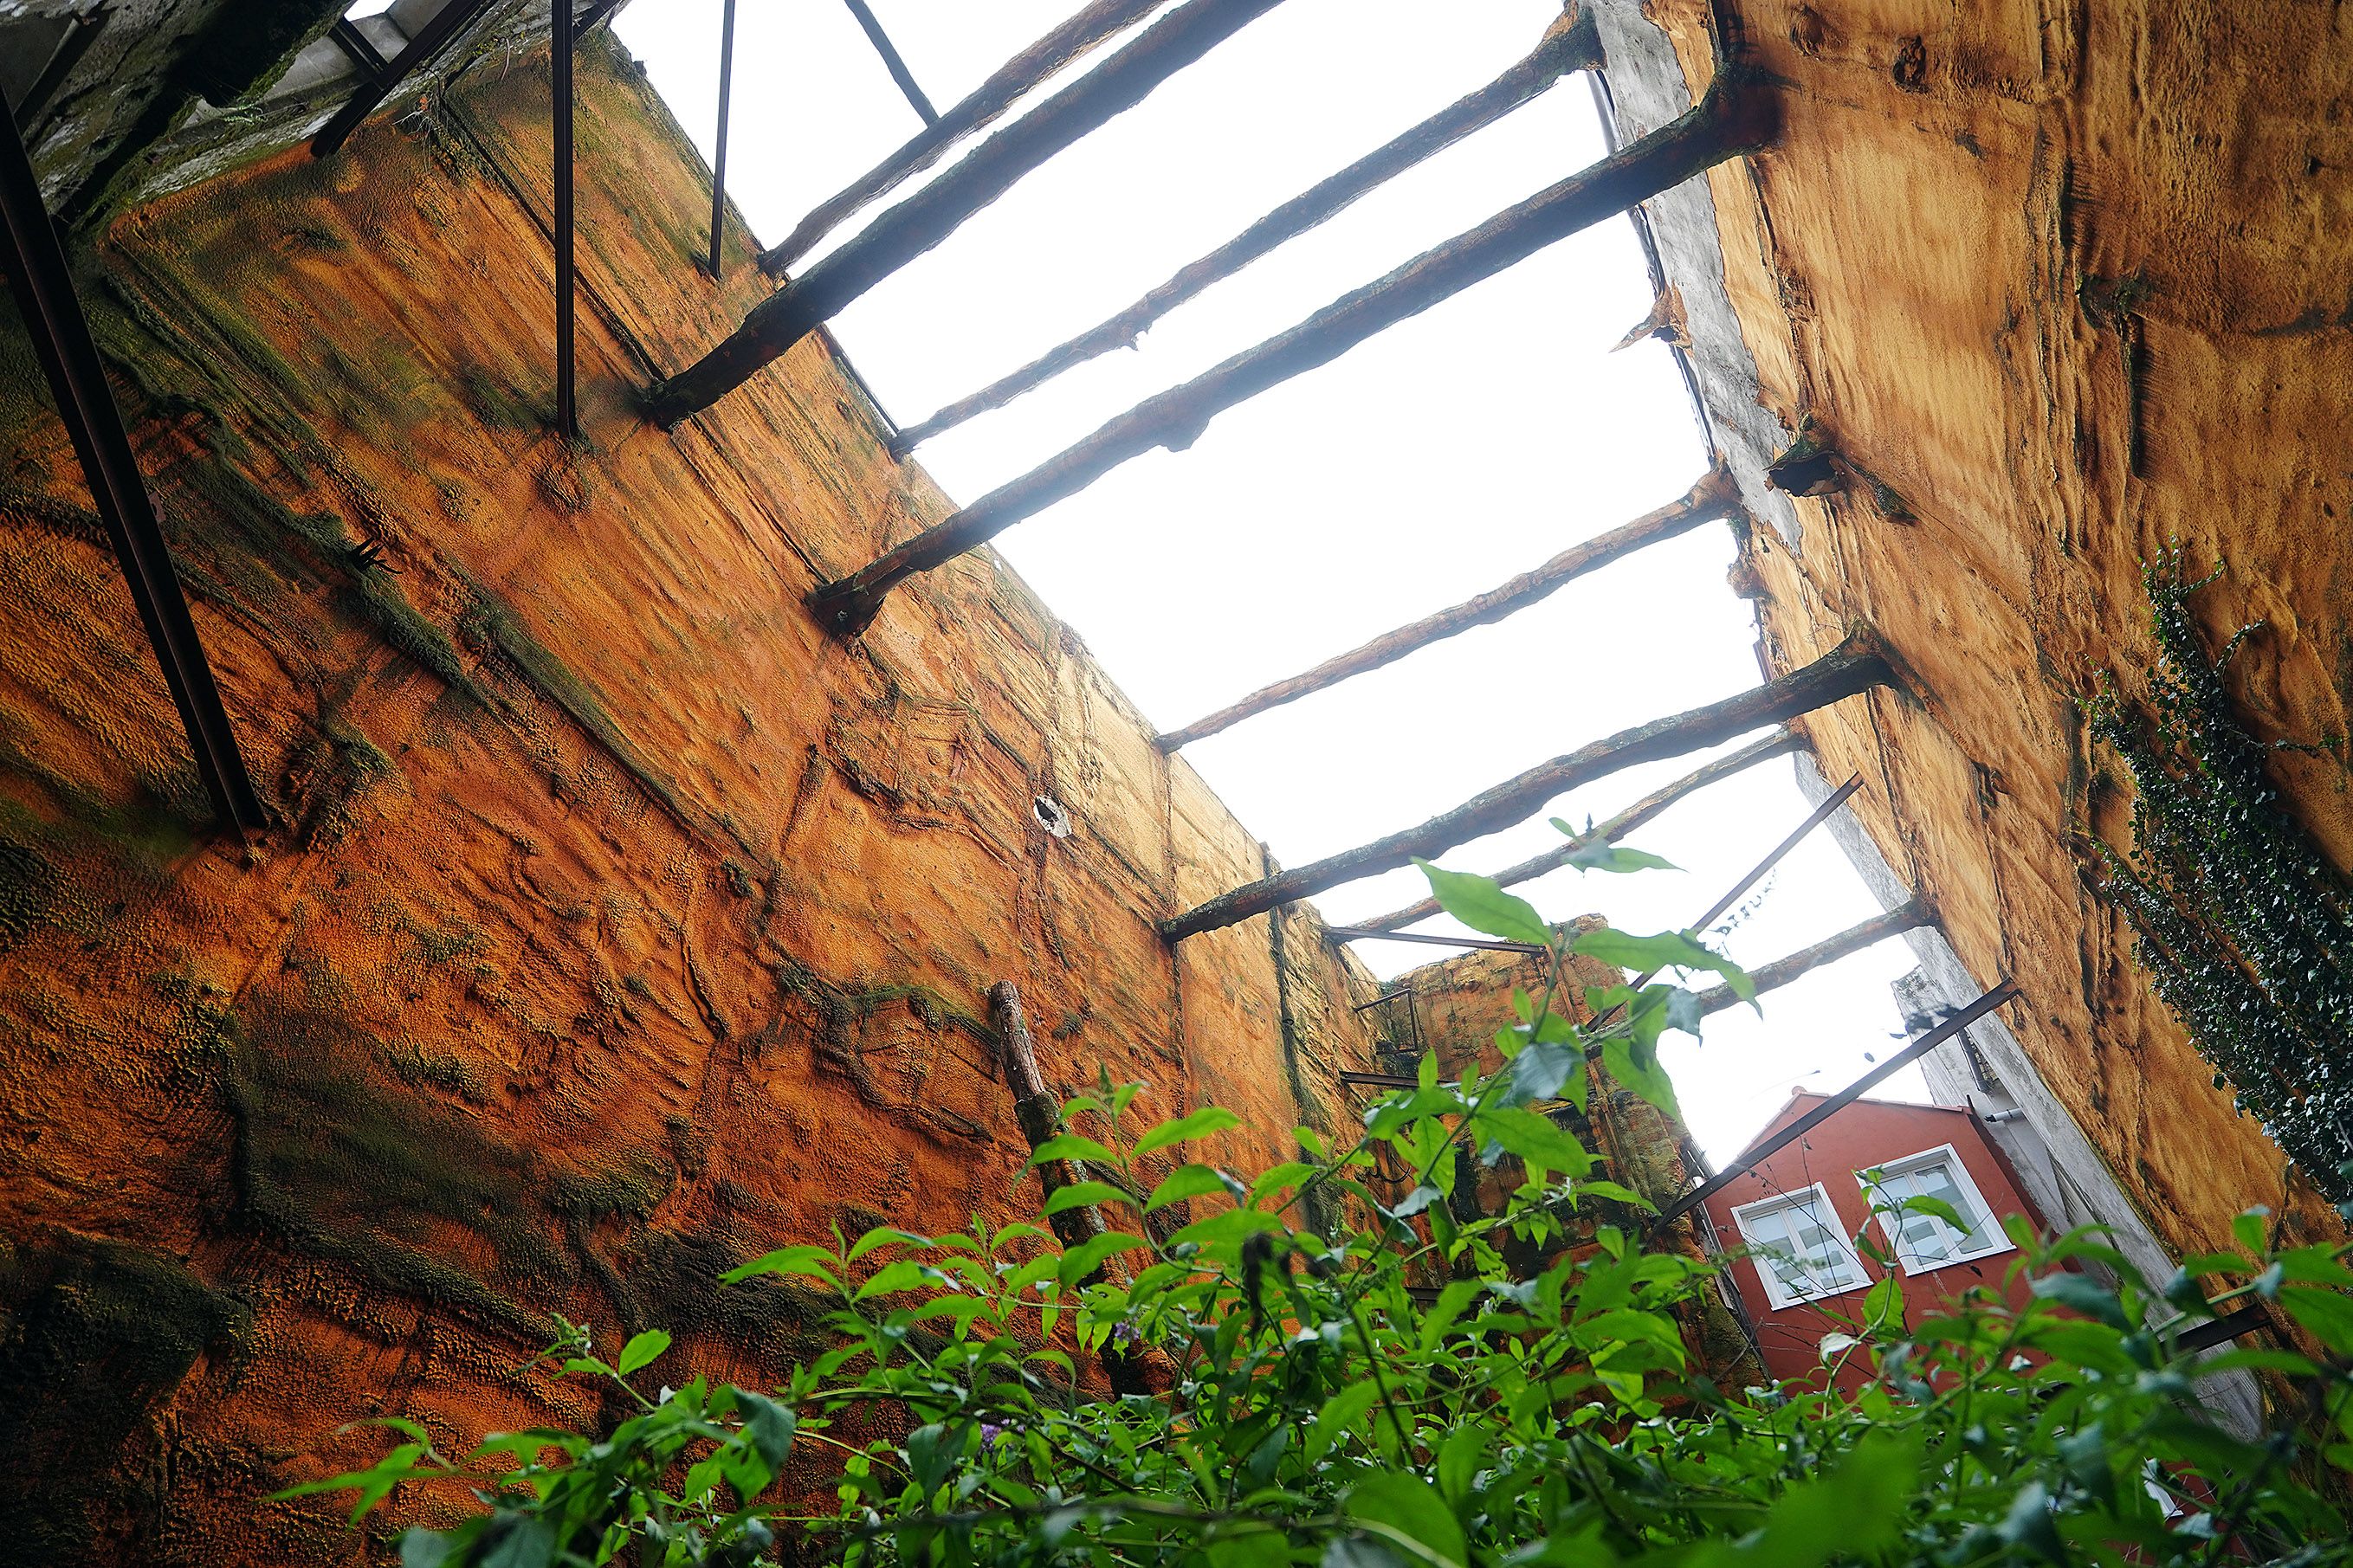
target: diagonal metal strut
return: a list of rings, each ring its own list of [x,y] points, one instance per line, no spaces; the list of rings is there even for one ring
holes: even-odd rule
[[[10,249],[0,258],[110,540],[190,742],[200,778],[220,822],[240,831],[259,831],[268,826],[185,602],[160,526],[74,289],[64,252],[12,112],[0,114],[8,124],[0,138],[0,205]]]

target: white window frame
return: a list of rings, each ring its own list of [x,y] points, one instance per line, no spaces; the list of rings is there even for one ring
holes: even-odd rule
[[[1734,1207],[1731,1216],[1752,1253],[1750,1259],[1774,1310],[1865,1290],[1873,1283],[1856,1251],[1826,1187],[1818,1182],[1808,1187],[1793,1189]],[[1827,1231],[1852,1273],[1852,1283],[1810,1291],[1791,1286],[1772,1268],[1765,1241],[1751,1228],[1752,1219],[1761,1219],[1766,1214],[1784,1211],[1810,1204],[1816,1205],[1812,1216]]]
[[[1905,1247],[1895,1220],[1898,1216],[1880,1210],[1881,1204],[1891,1202],[1862,1170],[1855,1173],[1859,1186],[1873,1209],[1873,1217],[1906,1277],[1976,1262],[2015,1248],[1982,1194],[1954,1144],[1949,1142],[1869,1167],[1891,1176],[1906,1175],[1929,1165],[1941,1163],[1974,1212],[1982,1245],[1973,1250],[1953,1252],[1932,1260],[1918,1258]],[[1940,1232],[1949,1232],[1951,1227],[1934,1216],[1920,1215],[1937,1226]]]

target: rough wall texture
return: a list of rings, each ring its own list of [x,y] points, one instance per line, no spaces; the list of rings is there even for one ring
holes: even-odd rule
[[[1727,408],[1747,399],[1841,456],[1835,491],[1768,508],[1737,574],[1761,601],[1769,669],[1802,664],[1862,621],[1876,627],[1908,674],[1910,694],[1879,692],[1807,721],[1824,773],[1863,773],[1858,815],[1886,862],[1937,908],[1944,934],[1978,981],[2015,977],[2026,994],[2008,1020],[2038,1070],[2164,1240],[2178,1251],[2221,1245],[2235,1210],[2281,1199],[2283,1156],[2230,1100],[2132,965],[2130,932],[2085,877],[2088,835],[2126,842],[2123,783],[2088,742],[2081,707],[2110,675],[2132,696],[2153,657],[2139,565],[2175,538],[2226,575],[2197,602],[2216,648],[2243,622],[2264,621],[2231,669],[2232,688],[2260,731],[2327,748],[2274,759],[2290,805],[2342,866],[2353,860],[2353,798],[2346,794],[2348,513],[2353,494],[2341,434],[2352,379],[2353,143],[2342,109],[2353,26],[2340,7],[2011,4],[1954,8],[1895,0],[1656,0],[1648,7],[1690,85],[1709,79],[1711,11],[1779,82],[1786,126],[1776,149],[1710,172],[1710,259],[1683,267],[1686,299],[1715,286],[1729,302],[1745,355],[1709,384]],[[2293,1204],[2295,1226],[2337,1227],[2308,1195]],[[1617,95],[1625,131],[1646,129],[1630,81]],[[1632,5],[1609,0],[1614,28],[1643,26]]]
[[[708,196],[693,155],[626,65],[600,47],[585,58],[579,101],[583,424],[576,447],[547,433],[552,342],[544,65],[465,82],[413,136],[379,124],[329,163],[295,154],[131,216],[102,247],[85,286],[248,761],[285,826],[245,847],[196,835],[205,809],[169,703],[21,337],[1,332],[0,606],[0,1141],[13,1152],[0,1188],[0,1561],[345,1561],[357,1548],[322,1504],[263,1505],[259,1494],[374,1446],[334,1426],[374,1413],[414,1413],[451,1436],[593,1416],[565,1386],[512,1371],[548,1339],[551,1310],[604,1326],[670,1325],[700,1366],[757,1374],[807,1342],[812,1303],[786,1288],[717,1289],[716,1273],[764,1247],[887,1221],[943,1230],[1035,1205],[982,1000],[994,980],[1019,983],[1050,1079],[1144,1078],[1163,1113],[1216,1100],[1258,1130],[1211,1152],[1243,1169],[1289,1155],[1292,1127],[1335,1115],[1333,1064],[1367,1057],[1352,1003],[1368,984],[1304,908],[1254,921],[1167,949],[1154,922],[1263,871],[1263,852],[1004,565],[985,550],[902,591],[860,647],[829,642],[801,606],[807,590],[949,510],[920,470],[887,460],[876,416],[824,342],[811,341],[715,413],[666,435],[634,414],[635,389],[721,335],[758,297],[748,267],[716,289],[694,268]],[[1068,837],[1040,825],[1037,796],[1067,809]],[[69,1415],[55,1375],[91,1384]]]

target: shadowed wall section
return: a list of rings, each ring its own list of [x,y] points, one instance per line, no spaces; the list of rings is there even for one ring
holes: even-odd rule
[[[1262,850],[1000,560],[978,552],[902,595],[857,648],[827,638],[802,606],[808,591],[953,510],[920,470],[888,459],[881,420],[819,338],[712,416],[666,435],[638,416],[635,390],[727,330],[758,294],[756,275],[719,289],[697,270],[710,195],[691,151],[627,63],[601,39],[584,49],[579,84],[582,442],[552,435],[545,63],[477,72],[405,132],[376,122],[331,162],[296,153],[122,218],[81,283],[240,739],[280,827],[246,847],[190,837],[205,808],[161,683],[13,321],[1,335],[0,606],[0,1139],[17,1153],[0,1193],[0,1365],[35,1366],[111,1334],[126,1360],[73,1491],[0,1503],[0,1558],[63,1542],[47,1562],[172,1549],[216,1563],[334,1559],[350,1544],[328,1505],[255,1500],[375,1443],[332,1434],[354,1415],[417,1414],[449,1437],[586,1417],[573,1389],[512,1371],[550,1338],[552,1310],[613,1331],[665,1324],[701,1369],[773,1374],[809,1341],[823,1304],[777,1284],[720,1291],[716,1274],[766,1247],[885,1222],[942,1230],[1035,1211],[984,995],[998,979],[1020,985],[1050,1088],[1144,1078],[1155,1116],[1217,1100],[1255,1129],[1203,1151],[1244,1169],[1288,1158],[1292,1128],[1335,1115],[1335,1064],[1364,1061],[1359,968],[1332,953],[1311,910],[1259,918],[1170,950],[1155,923],[1266,870]]]

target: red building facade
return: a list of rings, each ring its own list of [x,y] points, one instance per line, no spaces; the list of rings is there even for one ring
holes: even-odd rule
[[[1819,1383],[1833,1366],[1841,1384],[1860,1384],[1865,1370],[1825,1352],[1825,1338],[1847,1332],[1862,1315],[1866,1292],[1887,1272],[1855,1238],[1868,1235],[1901,1274],[1908,1315],[1913,1319],[1977,1286],[2022,1301],[2025,1284],[2005,1280],[2017,1252],[2000,1222],[2017,1213],[2040,1230],[2043,1223],[1976,1113],[1968,1109],[1866,1100],[1854,1100],[1806,1136],[1763,1160],[1705,1205],[1720,1246],[1736,1256],[1729,1272],[1754,1326],[1767,1371],[1778,1380]],[[1960,1228],[1926,1213],[1875,1214],[1873,1205],[1915,1195],[1939,1201],[1965,1222]],[[1800,1091],[1759,1131],[1752,1148],[1827,1098]],[[1745,1150],[1727,1165],[1738,1168],[1747,1157]]]

